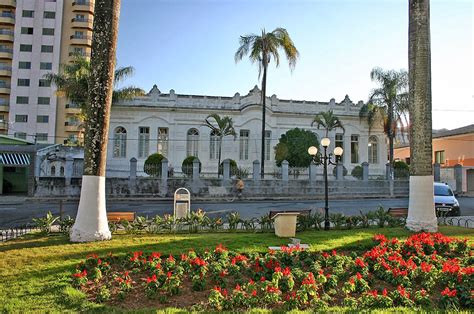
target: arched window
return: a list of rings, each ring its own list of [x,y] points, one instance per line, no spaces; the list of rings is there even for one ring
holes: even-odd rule
[[[210,133],[210,158],[211,160],[216,159],[218,159],[219,149],[219,136],[218,136],[216,131],[214,130],[213,129]]]
[[[368,161],[370,164],[374,164],[378,163],[378,144],[377,137],[373,136],[371,136],[370,138],[369,136],[368,149]]]
[[[64,177],[65,173],[65,170],[63,166],[61,166],[60,169],[60,176],[63,177]]]
[[[113,156],[117,158],[125,158],[126,156],[126,150],[127,132],[125,128],[121,127],[117,127],[114,131],[114,139],[113,152]]]
[[[187,133],[187,156],[193,156],[198,157],[199,143],[199,132],[198,130],[193,128],[194,129],[189,129]]]
[[[51,176],[56,176],[56,167],[55,166],[51,166],[50,173]]]

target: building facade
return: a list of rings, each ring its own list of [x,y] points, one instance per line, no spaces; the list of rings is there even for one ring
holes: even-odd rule
[[[128,175],[127,169],[131,158],[138,159],[138,174],[143,176],[143,163],[149,155],[157,152],[163,154],[168,160],[175,173],[181,172],[182,161],[189,156],[197,156],[202,164],[202,173],[217,173],[218,151],[218,140],[204,124],[204,120],[209,114],[214,113],[232,118],[237,135],[235,139],[231,136],[224,137],[221,160],[228,158],[235,160],[239,166],[251,170],[254,160],[260,160],[261,138],[261,91],[256,87],[243,97],[238,93],[231,97],[176,94],[173,89],[168,93],[161,93],[156,84],[147,95],[113,105],[111,113],[108,152],[108,176]],[[285,132],[296,127],[311,130],[321,139],[326,131],[310,126],[314,117],[318,112],[332,110],[340,118],[346,131],[338,130],[331,132],[329,136],[331,140],[330,151],[337,145],[344,149],[343,160],[344,165],[349,172],[356,166],[364,162],[369,162],[371,174],[384,175],[386,162],[386,142],[382,129],[373,129],[369,135],[367,123],[359,118],[359,111],[363,101],[354,104],[347,95],[344,100],[338,103],[333,99],[327,102],[278,99],[275,94],[267,99],[265,173],[271,173],[275,170],[274,147]]]
[[[81,0],[0,0],[0,134],[7,134],[22,139],[44,143],[76,143],[80,132],[78,115],[80,111],[78,106],[67,101],[66,97],[58,97],[54,85],[49,84],[43,76],[47,73],[59,73],[61,64],[65,64],[71,61],[74,55],[80,55],[89,59],[91,50],[94,1]]]

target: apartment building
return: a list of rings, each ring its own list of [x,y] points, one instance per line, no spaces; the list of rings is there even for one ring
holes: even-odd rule
[[[6,134],[31,141],[51,143],[77,142],[79,130],[78,106],[69,102],[63,97],[58,97],[54,85],[50,85],[43,77],[48,72],[59,73],[60,65],[70,62],[76,54],[90,58],[94,2],[85,0],[0,0],[0,134]]]

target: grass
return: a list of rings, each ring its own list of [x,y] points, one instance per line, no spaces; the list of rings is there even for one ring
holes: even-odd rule
[[[22,239],[0,244],[0,312],[23,311],[51,311],[55,312],[70,311],[111,311],[105,305],[95,304],[87,300],[84,294],[70,287],[70,275],[76,264],[92,253],[104,255],[110,252],[117,254],[124,254],[128,252],[138,250],[177,254],[191,249],[200,250],[214,247],[220,243],[232,250],[243,252],[256,251],[264,252],[268,246],[277,246],[287,244],[289,240],[277,238],[271,233],[207,233],[203,234],[151,235],[115,235],[111,241],[79,244],[69,243],[67,237],[60,235],[48,236],[30,235]],[[366,229],[327,231],[309,231],[298,233],[303,243],[310,243],[313,250],[340,250],[363,249],[371,246],[373,234],[382,233],[389,237],[396,237],[403,239],[411,234],[403,228],[380,229],[379,228]],[[446,235],[461,238],[468,238],[470,243],[474,244],[474,233],[472,229],[453,227],[440,227],[440,232]]]

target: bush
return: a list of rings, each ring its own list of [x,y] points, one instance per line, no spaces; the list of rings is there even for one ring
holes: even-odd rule
[[[344,166],[343,167],[343,176],[347,176],[348,172],[347,168]],[[333,176],[336,177],[336,167],[334,167],[332,173],[333,171]]]
[[[229,159],[230,161],[230,176],[233,176],[237,174],[238,170],[238,166],[235,160]],[[219,166],[218,173],[220,175],[224,174],[223,173],[223,162],[224,162],[223,160]]]
[[[405,178],[409,177],[409,165],[407,164],[403,161],[395,161],[393,166],[394,170],[394,177],[397,178]]]
[[[274,147],[275,153],[275,161],[277,166],[281,168],[281,163],[285,160],[287,160],[290,167],[308,167],[312,161],[312,157],[308,153],[308,148],[312,146],[319,147],[319,142],[316,135],[309,130],[296,128],[288,130],[285,134],[280,135],[279,143]]]
[[[198,159],[199,163],[199,173],[201,173],[202,165],[202,164],[197,157],[193,156],[188,156],[190,157],[185,158],[182,163],[182,172],[188,176],[192,176],[193,170],[193,163],[194,159]]]
[[[162,160],[166,158],[165,157],[158,153],[156,153],[149,156],[148,157],[145,161],[144,166],[144,172],[150,176],[156,177],[161,176],[162,167],[161,169]]]
[[[363,175],[363,171],[362,166],[358,165],[356,167],[355,166],[351,172],[351,175],[356,178],[360,180],[362,180]]]

